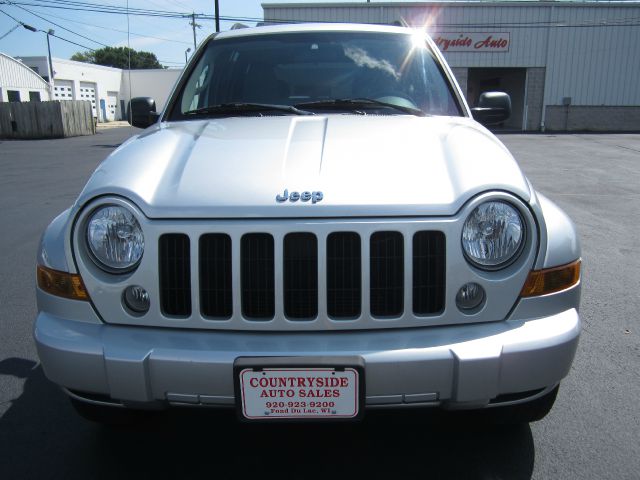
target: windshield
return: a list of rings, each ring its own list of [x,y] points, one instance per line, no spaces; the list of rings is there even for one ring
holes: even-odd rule
[[[247,114],[262,114],[274,105],[273,114],[293,114],[281,106],[296,106],[310,112],[351,112],[385,114],[418,114],[460,116],[461,111],[449,83],[422,36],[418,42],[414,36],[405,34],[372,32],[324,32],[287,33],[252,35],[234,38],[211,40],[179,92],[170,115],[172,120],[189,118],[193,115],[234,115],[241,111]]]

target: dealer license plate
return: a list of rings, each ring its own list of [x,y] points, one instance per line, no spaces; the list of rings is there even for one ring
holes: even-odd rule
[[[253,420],[278,419],[345,419],[357,417],[359,412],[359,372],[353,368],[338,369],[330,368],[266,368],[258,370],[247,368],[240,371],[239,376],[242,415],[247,419]]]

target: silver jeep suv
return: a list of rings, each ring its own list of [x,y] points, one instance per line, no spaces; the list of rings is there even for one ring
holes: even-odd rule
[[[535,191],[503,144],[482,125],[502,122],[510,115],[510,97],[497,91],[482,94],[478,107],[470,109],[442,55],[424,32],[397,27],[350,25],[295,25],[234,30],[211,36],[199,48],[177,84],[162,114],[149,97],[131,100],[131,124],[147,129],[127,140],[99,166],[73,205],[54,219],[43,235],[37,262],[38,313],[34,336],[46,376],[65,390],[81,414],[100,421],[127,410],[186,405],[235,408],[244,421],[356,419],[373,408],[437,407],[445,409],[492,409],[499,407],[523,422],[542,418],[551,408],[561,380],[569,372],[579,338],[580,248],[572,222],[555,204]]]

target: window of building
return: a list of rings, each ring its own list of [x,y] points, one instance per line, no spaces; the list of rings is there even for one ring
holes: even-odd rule
[[[41,100],[40,92],[34,91],[30,91],[29,93],[29,97],[30,101],[33,101],[40,102]]]
[[[19,91],[11,90],[7,90],[8,103],[9,102],[20,102],[21,100]]]

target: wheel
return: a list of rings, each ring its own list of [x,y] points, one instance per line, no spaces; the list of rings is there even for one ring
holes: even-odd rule
[[[85,419],[95,423],[111,426],[121,426],[130,425],[139,421],[145,412],[128,409],[127,408],[106,406],[93,404],[69,397],[69,399],[76,413]]]
[[[498,415],[497,422],[514,424],[517,423],[528,423],[538,421],[542,419],[549,413],[555,402],[559,388],[559,385],[546,394],[536,399],[526,403],[496,408],[493,413]]]

